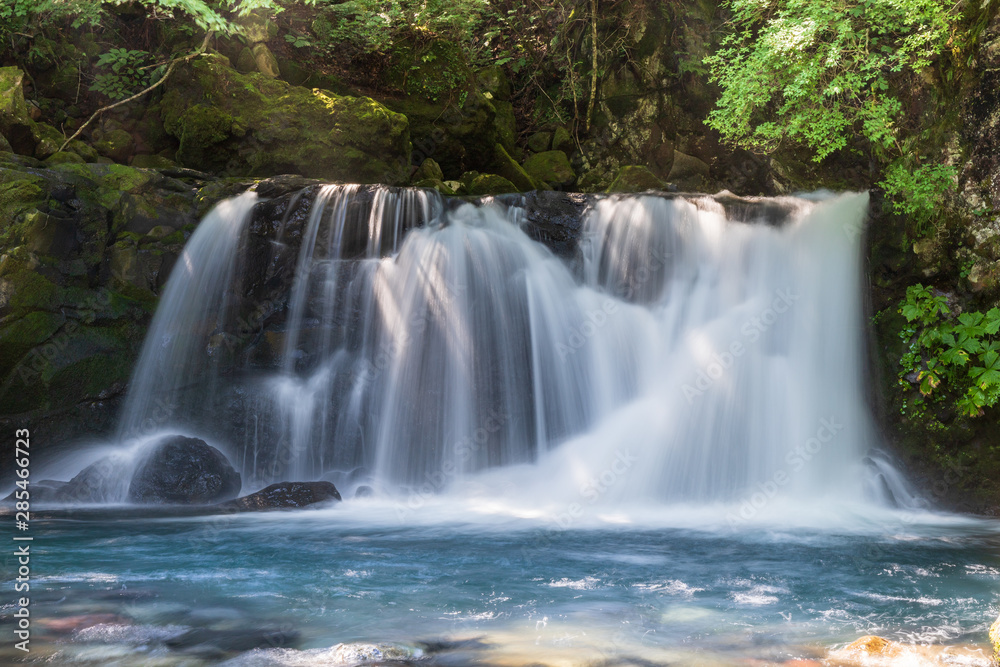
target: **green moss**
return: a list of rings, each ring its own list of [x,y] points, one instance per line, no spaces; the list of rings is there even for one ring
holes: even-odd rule
[[[471,180],[466,187],[469,194],[478,196],[487,195],[504,194],[518,191],[516,186],[507,179],[501,176],[493,174],[480,174]]]
[[[616,192],[640,192],[648,190],[665,190],[666,184],[653,174],[646,166],[626,166],[619,169],[607,192],[611,193]]]
[[[576,177],[568,158],[564,152],[556,150],[541,152],[531,156],[525,161],[523,166],[528,175],[537,182],[544,182],[554,185],[570,185]]]
[[[0,280],[0,291],[9,294],[7,310],[14,317],[22,316],[32,311],[39,310],[56,310],[60,300],[60,291],[59,287],[35,271],[22,267],[15,268],[8,273],[6,268]]]
[[[21,318],[0,326],[0,377],[5,376],[19,364],[24,356],[34,347],[44,342],[56,332],[65,320],[60,314],[46,312],[31,312]]]
[[[306,176],[336,180],[400,183],[406,180],[410,149],[407,118],[368,98],[341,97],[324,90],[299,88],[257,73],[239,74],[220,59],[208,57],[191,64],[192,79],[182,86],[171,84],[159,107],[166,131],[182,143],[176,158],[185,166],[237,175],[269,176],[280,173],[298,173]]]
[[[493,168],[496,174],[503,177],[513,184],[518,191],[529,191],[537,188],[537,185],[524,169],[511,158],[501,145],[498,144],[494,146],[495,157],[493,163]]]

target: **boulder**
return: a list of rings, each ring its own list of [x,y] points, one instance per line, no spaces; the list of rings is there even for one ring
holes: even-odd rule
[[[534,133],[527,138],[527,147],[532,151],[538,153],[548,151],[552,143],[552,133],[543,131],[539,131]]]
[[[158,109],[167,133],[180,141],[175,160],[185,167],[237,176],[267,176],[283,173],[296,173],[313,178],[399,184],[409,181],[410,140],[407,117],[391,111],[368,97],[339,96],[326,90],[301,88],[257,73],[241,74],[229,66],[228,60],[215,54],[192,61],[165,84],[166,91]]]
[[[479,174],[467,184],[465,184],[465,188],[468,194],[480,196],[483,195],[492,195],[517,192],[518,188],[509,180],[501,176],[494,174]]]
[[[502,177],[514,185],[517,191],[528,191],[536,189],[537,185],[524,169],[518,163],[514,161],[501,145],[498,144],[493,147],[495,156],[492,166],[494,173]]]
[[[566,128],[562,127],[558,127],[553,134],[551,145],[552,150],[559,150],[571,155],[576,148],[572,136]]]
[[[645,166],[626,166],[619,169],[607,191],[611,193],[618,192],[629,193],[650,190],[665,190],[668,186],[662,181]]]
[[[105,457],[86,467],[68,482],[60,486],[49,484],[54,488],[50,501],[61,504],[72,503],[96,503],[117,502],[121,500],[121,492],[126,482],[128,471],[128,463],[124,457],[112,455]]]
[[[536,182],[543,182],[555,187],[570,186],[577,178],[565,152],[558,150],[552,150],[537,153],[526,159],[523,166],[528,175]]]
[[[703,161],[693,156],[674,150],[672,165],[667,177],[669,181],[682,184],[686,187],[696,188],[702,185],[709,175],[710,167]]]
[[[316,481],[312,482],[283,482],[273,484],[260,491],[222,504],[220,508],[242,511],[263,511],[277,509],[288,509],[299,508],[318,503],[341,500],[341,495],[332,483],[325,481]]]
[[[94,147],[99,154],[121,164],[127,164],[135,149],[135,143],[131,134],[127,131],[123,129],[114,129],[103,134],[100,140],[95,143]]]
[[[235,498],[241,487],[241,477],[232,467],[223,453],[199,439],[180,436],[169,436],[152,445],[144,455],[131,479],[128,491],[128,500],[135,503],[194,504],[213,504]]]
[[[413,182],[429,179],[443,181],[444,177],[441,168],[436,161],[431,158],[425,158],[412,177]]]
[[[15,152],[22,154],[33,154],[35,142],[31,128],[33,124],[24,96],[22,84],[25,72],[16,67],[0,67],[0,133],[4,136]]]
[[[253,58],[257,71],[269,78],[274,79],[280,77],[280,69],[276,57],[264,43],[258,43],[253,46],[252,51]]]

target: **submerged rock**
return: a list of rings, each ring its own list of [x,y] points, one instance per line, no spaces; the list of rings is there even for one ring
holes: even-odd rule
[[[135,503],[194,504],[212,504],[228,500],[236,496],[241,488],[241,477],[233,468],[223,453],[199,439],[180,436],[170,436],[151,447],[137,467],[128,489],[128,500]]]
[[[258,492],[225,503],[220,507],[241,511],[261,511],[265,510],[299,508],[318,503],[333,501],[341,501],[341,495],[332,483],[325,481],[313,482],[282,482],[273,484]]]

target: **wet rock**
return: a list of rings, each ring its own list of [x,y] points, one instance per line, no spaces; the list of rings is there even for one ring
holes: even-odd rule
[[[847,646],[843,651],[844,653],[853,654],[866,657],[877,657],[890,658],[899,655],[902,651],[902,646],[895,642],[876,636],[864,636]]]
[[[53,501],[60,504],[91,503],[102,503],[120,501],[119,495],[127,473],[126,463],[123,458],[115,456],[107,456],[86,467],[69,481],[54,492]]]
[[[135,503],[192,504],[212,504],[228,500],[236,496],[241,488],[241,479],[222,452],[199,439],[180,436],[170,436],[153,445],[136,468],[128,489],[128,500]]]
[[[324,481],[315,482],[282,482],[273,484],[258,492],[221,504],[220,508],[244,511],[260,511],[276,509],[288,509],[299,508],[319,503],[341,500],[341,495],[332,483]]]
[[[374,496],[374,490],[371,486],[363,485],[358,487],[355,491],[354,496],[356,498],[366,498]]]

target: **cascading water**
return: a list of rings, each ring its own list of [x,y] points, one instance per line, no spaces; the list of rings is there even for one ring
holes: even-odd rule
[[[284,479],[333,479],[340,486],[372,482],[389,492],[400,487],[442,489],[487,469],[500,469],[532,498],[596,495],[623,501],[732,502],[756,493],[853,498],[865,493],[864,456],[876,443],[863,397],[858,238],[867,205],[867,195],[770,201],[783,219],[732,220],[724,197],[624,196],[596,199],[585,215],[576,261],[561,259],[522,231],[523,211],[516,205],[445,202],[433,191],[327,186],[316,192],[308,214],[297,226],[283,219],[265,245],[271,261],[242,266],[254,197],[248,194],[219,206],[198,228],[170,280],[135,373],[122,421],[122,436],[138,432],[162,403],[173,407],[157,426],[211,436],[242,469],[245,489]],[[268,279],[279,288],[265,315],[240,328],[265,265],[294,250],[290,279]],[[891,499],[905,496],[901,478],[880,462],[875,496]],[[243,358],[244,372],[219,376],[220,340],[230,341],[229,363]],[[602,484],[601,473],[628,469],[628,484]],[[255,351],[263,346],[273,352],[265,363]]]

